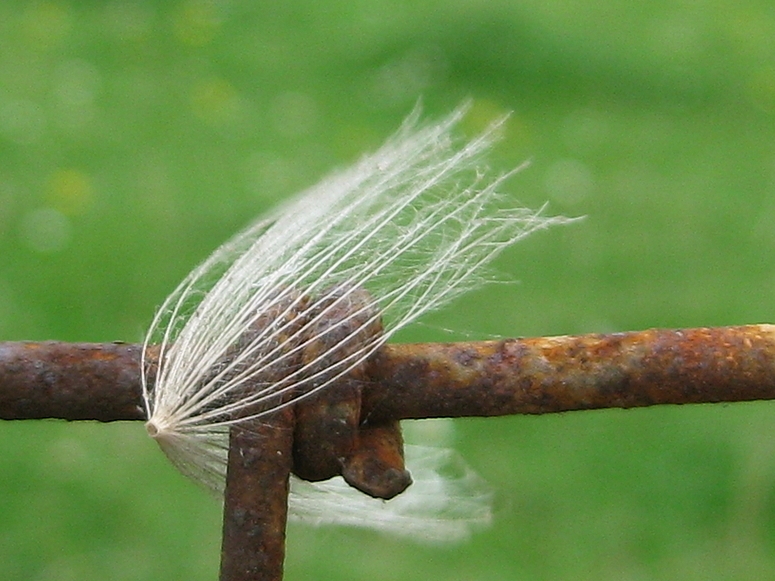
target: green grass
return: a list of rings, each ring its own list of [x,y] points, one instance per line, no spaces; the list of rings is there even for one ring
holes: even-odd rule
[[[465,128],[473,132],[503,112],[513,112],[491,164],[502,171],[531,158],[532,166],[507,183],[514,199],[534,207],[549,199],[551,212],[587,216],[577,224],[539,234],[506,253],[496,267],[520,284],[491,286],[471,294],[402,335],[401,340],[444,340],[762,322],[775,320],[775,14],[769,2],[642,3],[565,1],[231,2],[4,2],[0,12],[0,340],[138,341],[158,304],[188,270],[262,210],[380,144],[421,97],[428,117],[438,117],[469,97],[475,102]],[[290,527],[286,579],[756,580],[775,577],[775,456],[771,405],[764,403],[457,421],[455,445],[497,491],[496,525],[460,547],[432,549],[356,530]],[[0,424],[0,578],[34,580],[217,579],[220,520],[218,502],[176,474],[138,425],[96,425],[33,422]]]

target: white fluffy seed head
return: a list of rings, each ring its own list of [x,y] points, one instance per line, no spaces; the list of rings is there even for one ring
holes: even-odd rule
[[[419,126],[417,112],[379,150],[299,195],[225,244],[186,277],[160,308],[145,339],[145,346],[158,345],[158,363],[151,377],[151,362],[144,360],[143,394],[148,418],[147,428],[173,463],[185,474],[219,492],[224,485],[229,426],[240,418],[260,416],[327,388],[374,353],[396,331],[479,283],[479,270],[505,248],[533,232],[568,220],[519,207],[503,207],[498,188],[512,172],[492,178],[483,169],[482,156],[491,146],[499,122],[474,139],[455,147],[450,131],[465,113],[464,106],[439,123]],[[318,338],[310,333],[327,313],[360,289],[366,289],[377,303],[352,314],[365,325],[375,322],[363,313],[382,318],[385,332],[366,341],[345,357],[334,346],[301,365],[293,365],[301,349]],[[292,514],[313,522],[371,522],[375,528],[414,530],[406,522],[385,517],[385,503],[364,498],[382,509],[382,518],[354,518],[342,509],[341,518],[310,516],[309,494],[341,498],[347,489],[317,485],[291,500]],[[355,339],[359,332],[346,317],[322,332]],[[414,486],[391,506],[410,503]],[[481,509],[468,511],[471,522],[481,521]],[[452,520],[459,524],[467,520],[459,513]],[[421,514],[418,524],[429,520]]]

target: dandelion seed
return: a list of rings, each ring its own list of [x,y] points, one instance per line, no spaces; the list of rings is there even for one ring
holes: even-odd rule
[[[464,106],[437,124],[419,125],[416,111],[384,146],[343,172],[332,175],[227,242],[184,279],[156,313],[144,345],[158,344],[158,363],[152,376],[150,363],[144,359],[143,392],[150,433],[178,470],[215,491],[223,491],[230,425],[258,417],[310,398],[320,391],[338,389],[343,379],[367,361],[396,331],[480,283],[482,268],[502,250],[533,232],[568,220],[519,207],[502,208],[498,188],[514,171],[492,178],[482,169],[483,157],[493,142],[499,122],[474,139],[456,147],[450,132],[466,111]],[[468,470],[454,481],[415,468],[415,484],[402,496],[386,503],[361,495],[340,481],[292,484],[290,502],[291,517],[309,522],[354,524],[437,540],[461,538],[471,526],[490,520],[487,487]],[[424,454],[426,464],[436,468],[450,456]]]

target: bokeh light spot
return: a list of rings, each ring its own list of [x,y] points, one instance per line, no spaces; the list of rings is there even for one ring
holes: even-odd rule
[[[47,198],[53,207],[64,214],[69,216],[81,214],[87,210],[91,203],[93,194],[92,181],[88,174],[76,169],[59,169],[50,178]]]
[[[141,41],[146,39],[152,32],[154,16],[153,7],[139,2],[125,2],[118,0],[106,5],[103,17],[106,28],[118,39],[124,41]]]
[[[50,207],[45,207],[31,211],[24,216],[21,223],[21,233],[23,241],[31,250],[41,253],[52,253],[60,251],[66,247],[70,240],[72,227],[69,220],[62,212]]]
[[[275,98],[270,108],[270,117],[277,132],[286,137],[296,137],[310,133],[314,127],[317,119],[317,107],[315,101],[306,94],[294,92],[281,93]]]
[[[69,8],[66,4],[55,2],[34,2],[29,5],[24,16],[24,22],[23,31],[30,48],[46,50],[57,46],[71,31],[72,20]]]
[[[448,64],[445,54],[439,47],[433,46],[413,47],[401,56],[385,64],[374,73],[371,85],[371,95],[375,102],[384,106],[391,106],[414,100],[429,88],[442,82],[447,76]]]
[[[55,98],[60,105],[67,108],[87,108],[92,106],[101,83],[99,71],[90,63],[79,58],[65,61],[59,65],[54,74],[54,86],[53,90]]]
[[[0,132],[9,140],[20,145],[27,145],[37,142],[45,132],[46,121],[43,111],[36,103],[28,100],[14,100],[0,104]]]
[[[290,161],[275,153],[259,151],[248,156],[244,164],[245,187],[249,192],[262,199],[272,200],[280,194],[287,193],[293,181],[294,170],[298,170]]]
[[[217,126],[230,124],[237,120],[240,115],[241,104],[239,95],[235,88],[228,82],[222,79],[208,79],[194,86],[191,93],[191,104],[194,115],[209,124]]]
[[[221,24],[217,9],[213,2],[197,1],[190,1],[181,5],[174,18],[174,32],[176,37],[181,43],[192,46],[202,46],[212,42]]]
[[[579,160],[573,159],[562,159],[552,164],[546,172],[544,183],[548,194],[553,200],[566,205],[575,205],[581,202],[587,197],[594,187],[594,177],[588,166]]]

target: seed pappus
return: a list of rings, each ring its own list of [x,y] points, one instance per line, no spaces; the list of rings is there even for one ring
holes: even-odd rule
[[[503,121],[496,122],[472,140],[457,144],[451,133],[468,108],[464,105],[438,123],[421,123],[416,110],[381,148],[295,197],[232,238],[192,271],[159,308],[145,339],[143,386],[148,431],[180,472],[220,494],[224,486],[230,426],[335,390],[397,331],[483,282],[482,270],[499,252],[534,232],[569,220],[521,207],[508,206],[498,190],[513,171],[491,177],[483,162]],[[289,499],[290,518],[315,524],[342,524],[372,528],[431,542],[458,541],[491,520],[491,494],[487,485],[449,450],[408,446],[406,454],[414,483],[389,502],[361,494],[338,477],[310,482],[293,477]]]

